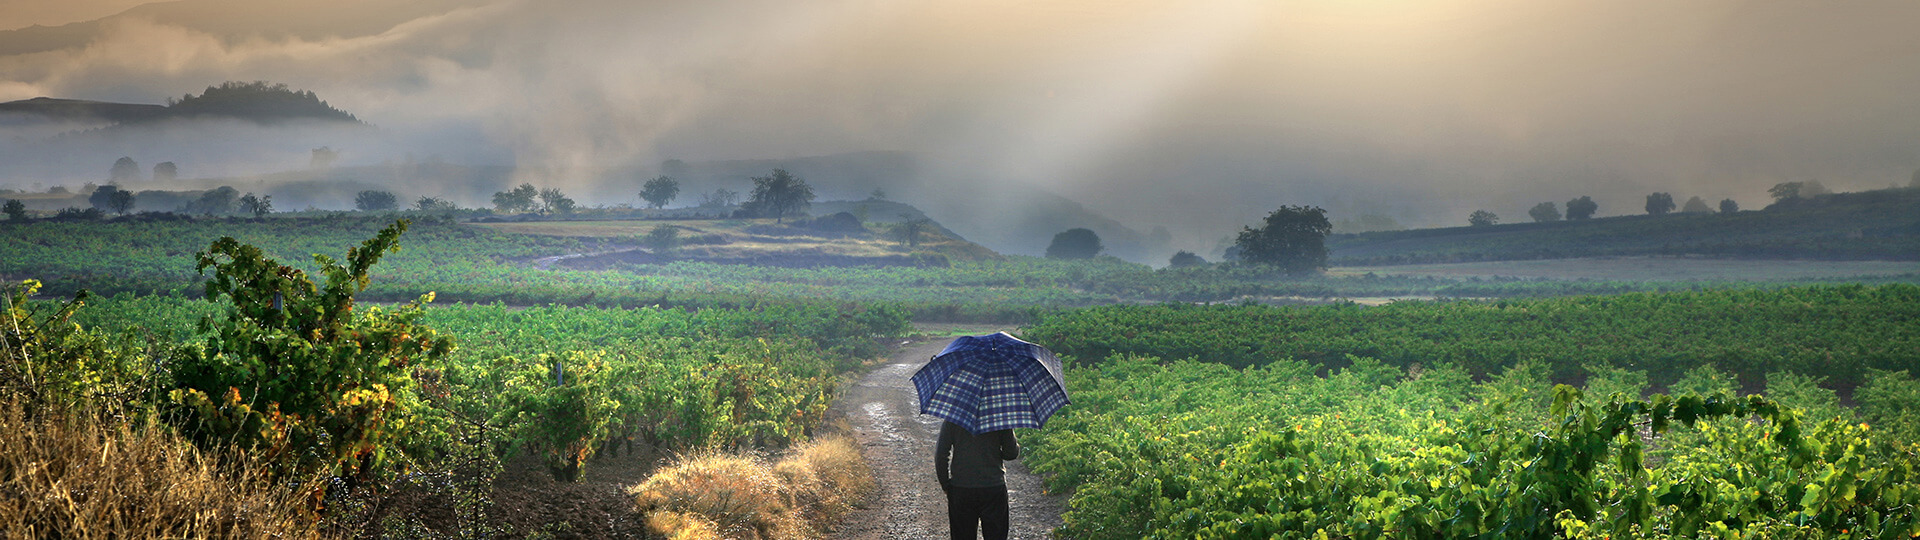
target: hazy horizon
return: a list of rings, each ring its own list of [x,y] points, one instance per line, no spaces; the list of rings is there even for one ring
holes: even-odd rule
[[[1920,160],[1920,35],[1909,30],[1920,4],[1892,1],[1827,4],[1715,1],[1676,4],[1646,1],[1569,4],[1498,0],[1427,2],[1109,1],[888,3],[871,0],[671,2],[187,0],[166,5],[92,0],[0,9],[0,29],[80,23],[38,43],[0,31],[0,102],[44,96],[153,104],[227,80],[268,80],[306,89],[379,128],[378,142],[343,141],[343,164],[374,164],[409,154],[471,165],[514,165],[560,183],[558,171],[654,170],[661,161],[786,158],[874,151],[911,152],[922,164],[897,195],[948,221],[964,210],[988,214],[1005,186],[1030,186],[1067,197],[1139,231],[1165,226],[1177,248],[1198,250],[1281,204],[1322,204],[1342,218],[1378,212],[1409,226],[1457,225],[1478,207],[1518,222],[1533,203],[1592,195],[1605,215],[1635,214],[1648,191],[1761,207],[1775,182],[1817,180],[1842,191],[1906,184]],[[245,160],[192,146],[194,136],[45,157],[9,155],[0,184],[26,185],[7,176],[101,176],[122,151],[145,164],[173,159],[189,177],[297,168],[313,135],[261,139]],[[0,140],[44,154],[25,132],[0,124]]]

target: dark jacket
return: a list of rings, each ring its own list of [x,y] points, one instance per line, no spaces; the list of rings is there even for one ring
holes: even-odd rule
[[[943,422],[935,450],[935,475],[944,491],[952,487],[985,488],[1006,486],[1001,461],[1019,459],[1019,448],[1012,430],[1002,430],[975,435],[953,422]]]

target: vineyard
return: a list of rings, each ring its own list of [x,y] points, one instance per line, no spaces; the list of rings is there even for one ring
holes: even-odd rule
[[[432,217],[415,221],[405,248],[372,270],[372,281],[360,299],[403,303],[430,289],[441,303],[559,304],[619,308],[654,306],[731,309],[758,305],[771,298],[892,305],[923,321],[1028,322],[1047,310],[1121,303],[1274,300],[1293,302],[1356,297],[1506,298],[1787,287],[1828,282],[1859,282],[1862,278],[1768,281],[1642,281],[1452,278],[1361,274],[1284,279],[1269,270],[1228,265],[1162,270],[1109,258],[1070,261],[1023,257],[951,261],[948,266],[916,267],[787,268],[681,260],[657,264],[615,264],[601,270],[535,265],[534,259],[623,247],[636,240],[629,236],[583,237],[514,233]],[[0,226],[0,277],[40,279],[47,294],[68,294],[83,288],[99,294],[120,293],[195,295],[204,276],[194,271],[192,256],[218,237],[231,236],[297,268],[311,269],[307,257],[372,235],[389,221],[383,216],[325,214],[315,217],[247,219],[133,218],[104,222],[52,220]],[[1864,279],[1868,282],[1920,283],[1919,274]]]
[[[1920,436],[1920,289],[1909,277],[1761,282],[1620,282],[1345,275],[1281,279],[1262,269],[1231,265],[1162,270],[1116,260],[1064,261],[1022,257],[951,261],[949,265],[790,269],[684,260],[586,270],[536,264],[536,259],[622,247],[623,238],[526,235],[436,219],[396,223],[377,217],[334,215],[314,218],[46,221],[0,226],[0,274],[29,280],[8,290],[4,382],[20,423],[48,421],[29,411],[87,410],[89,418],[145,420],[205,449],[240,448],[264,482],[294,490],[289,505],[336,527],[390,527],[393,492],[450,499],[450,518],[400,529],[519,536],[536,531],[499,527],[486,495],[510,462],[559,484],[579,483],[622,456],[749,454],[817,445],[839,385],[923,321],[1032,321],[1020,333],[1067,358],[1073,402],[1045,428],[1025,435],[1030,467],[1072,500],[1061,535],[1074,538],[1651,538],[1879,538],[1919,536]],[[1412,295],[1451,300],[1273,306],[1261,301]]]
[[[1068,380],[1075,404],[1031,437],[1030,467],[1051,475],[1051,488],[1073,494],[1064,534],[1076,538],[1454,538],[1476,536],[1527,538],[1888,538],[1920,535],[1920,381],[1913,380],[1916,290],[1908,285],[1675,294],[1490,303],[1418,303],[1383,307],[1234,308],[1116,307],[1071,312],[1047,319],[1025,335],[1075,359]],[[1855,408],[1843,407],[1835,387],[1849,391]],[[1665,373],[1665,394],[1644,394]],[[1555,385],[1569,374],[1577,371],[1579,385]]]

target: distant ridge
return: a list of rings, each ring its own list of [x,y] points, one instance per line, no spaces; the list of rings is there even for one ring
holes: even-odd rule
[[[104,122],[120,125],[142,124],[173,119],[228,118],[271,124],[297,120],[313,120],[360,123],[353,115],[333,107],[310,91],[292,90],[287,85],[257,82],[229,82],[209,87],[200,95],[188,94],[178,99],[169,98],[167,105],[134,104],[40,97],[0,104],[0,114],[9,113],[35,115],[51,121]]]

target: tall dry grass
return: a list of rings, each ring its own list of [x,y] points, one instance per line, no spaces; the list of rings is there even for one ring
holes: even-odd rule
[[[779,461],[770,465],[754,457],[714,453],[691,456],[659,471],[629,491],[652,531],[677,540],[800,540],[816,538],[876,489],[872,474],[853,439],[844,435],[816,440],[793,448]]]
[[[320,538],[317,522],[305,516],[306,503],[295,488],[270,484],[259,469],[244,465],[244,459],[215,460],[158,424],[105,424],[86,415],[42,412],[30,419],[17,404],[0,404],[0,535],[9,538]],[[220,461],[242,464],[223,468]]]

